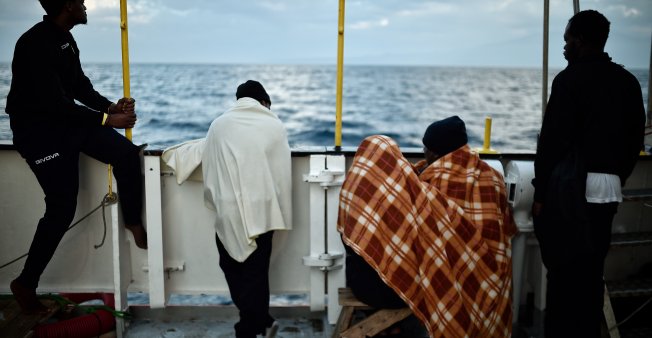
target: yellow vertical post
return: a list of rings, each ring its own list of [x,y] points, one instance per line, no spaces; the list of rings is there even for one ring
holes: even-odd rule
[[[495,150],[491,148],[491,136],[492,118],[490,117],[486,117],[485,122],[485,128],[483,146],[482,148],[478,148],[476,149],[479,153],[484,154],[495,154],[499,153]]]
[[[491,131],[492,121],[491,117],[486,117],[485,122],[485,129],[483,147],[485,149],[489,149],[491,144]]]
[[[120,16],[121,20],[120,23],[121,32],[122,54],[123,78],[123,96],[126,98],[130,98],[130,89],[129,66],[128,32],[127,15],[127,0],[120,0]],[[131,128],[125,129],[125,135],[131,142],[132,138],[132,132]]]
[[[123,78],[123,96],[126,98],[130,98],[129,58],[128,41],[127,9],[127,0],[120,0],[120,17],[121,41]],[[112,166],[108,165],[108,195],[112,197],[113,196],[112,185]],[[128,140],[132,141],[132,129],[128,127],[125,131],[125,135]]]
[[[337,65],[336,100],[336,115],[335,138],[335,146],[336,150],[340,150],[342,141],[342,104],[343,82],[343,59],[344,37],[344,26],[345,4],[345,0],[340,0],[339,3],[338,32],[338,46]]]

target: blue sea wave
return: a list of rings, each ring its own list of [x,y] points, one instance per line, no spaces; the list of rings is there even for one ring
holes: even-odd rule
[[[466,122],[470,146],[482,147],[486,116],[492,116],[492,147],[502,152],[534,153],[541,120],[541,71],[537,69],[452,67],[376,66],[346,66],[344,74],[342,146],[357,146],[364,137],[374,134],[384,134],[395,138],[401,147],[421,147],[421,136],[430,122],[457,114]],[[131,69],[131,94],[137,101],[138,124],[132,133],[136,143],[149,143],[149,149],[160,149],[189,140],[204,137],[212,120],[234,104],[236,86],[249,79],[258,80],[265,86],[272,100],[272,109],[285,124],[292,147],[334,146],[336,67],[327,65],[203,65],[181,64],[132,64]],[[122,72],[120,64],[84,64],[84,70],[98,91],[112,101],[122,96]],[[10,64],[0,64],[0,109],[4,110],[11,79]],[[8,115],[0,113],[0,140],[11,140]],[[648,70],[630,70],[640,81],[647,103]],[[557,71],[548,74],[551,82]]]

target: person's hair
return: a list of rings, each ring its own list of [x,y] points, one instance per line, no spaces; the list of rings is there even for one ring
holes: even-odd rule
[[[576,14],[569,20],[568,29],[568,33],[575,37],[580,38],[596,47],[603,49],[606,43],[609,34],[610,24],[606,17],[597,11],[593,10],[584,10],[586,11],[581,11]]]
[[[48,15],[53,17],[59,15],[62,11],[64,7],[67,2],[72,1],[70,0],[39,0],[40,3],[43,8]]]
[[[262,84],[257,81],[249,80],[244,83],[238,86],[236,93],[236,99],[239,99],[243,97],[249,97],[254,99],[258,101],[262,104],[266,102],[271,105],[271,101],[269,96]]]

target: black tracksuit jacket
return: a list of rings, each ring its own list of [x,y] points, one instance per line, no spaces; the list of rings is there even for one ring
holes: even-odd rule
[[[12,81],[6,104],[6,111],[10,116],[12,129],[26,127],[33,124],[49,125],[54,127],[58,124],[93,125],[100,125],[103,117],[111,102],[94,90],[91,83],[82,70],[77,45],[72,35],[49,20],[48,16],[44,16],[43,21],[38,23],[21,36],[16,44],[12,66]],[[76,100],[85,105],[75,104]]]
[[[538,143],[535,164],[535,201],[544,202],[549,178],[554,168],[577,143],[585,162],[584,166],[587,172],[604,173],[618,175],[623,185],[633,169],[643,145],[645,117],[641,88],[637,79],[620,65],[612,62],[608,54],[604,53],[598,56],[584,58],[571,63],[555,77],[545,115]]]

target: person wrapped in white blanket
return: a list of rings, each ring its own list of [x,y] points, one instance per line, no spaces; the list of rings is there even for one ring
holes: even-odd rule
[[[237,87],[236,104],[213,121],[208,131],[202,162],[205,203],[216,210],[215,229],[221,267],[225,275],[233,301],[240,311],[240,321],[235,324],[236,337],[253,337],[274,330],[277,326],[269,313],[269,268],[273,234],[275,230],[290,230],[292,225],[291,218],[291,161],[287,133],[280,119],[270,110],[271,101],[263,86],[259,82],[250,80]]]

